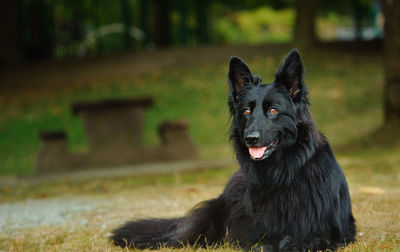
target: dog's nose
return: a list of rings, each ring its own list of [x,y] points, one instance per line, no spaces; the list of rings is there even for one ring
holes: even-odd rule
[[[254,145],[258,143],[259,142],[260,134],[259,132],[255,131],[253,132],[251,132],[247,134],[246,133],[245,140],[248,145]]]

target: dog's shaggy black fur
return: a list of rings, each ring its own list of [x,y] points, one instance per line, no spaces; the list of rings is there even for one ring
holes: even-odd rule
[[[236,56],[231,58],[229,68],[229,107],[232,118],[231,135],[240,169],[232,177],[219,197],[202,203],[184,217],[173,219],[156,219],[133,221],[114,231],[112,241],[117,245],[143,249],[163,246],[180,247],[185,244],[200,246],[223,243],[227,241],[246,249],[254,248],[265,251],[282,251],[333,250],[355,240],[355,228],[347,182],[325,137],[316,129],[308,107],[307,89],[304,80],[304,69],[298,52],[295,48],[288,54],[276,72],[275,81],[269,85],[261,84],[261,79],[251,73],[245,62]]]

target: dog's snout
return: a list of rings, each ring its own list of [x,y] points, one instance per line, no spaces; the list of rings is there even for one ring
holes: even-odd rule
[[[247,134],[246,134],[245,138],[246,144],[251,145],[253,145],[258,144],[260,137],[260,133],[256,131],[252,132],[251,132]]]

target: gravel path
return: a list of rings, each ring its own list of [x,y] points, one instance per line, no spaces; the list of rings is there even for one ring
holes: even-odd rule
[[[163,203],[158,201],[153,201],[154,197],[159,197],[158,192],[149,198],[145,196],[135,195],[135,198],[141,198],[136,202],[131,202],[132,196],[125,195],[122,190],[122,195],[115,195],[111,198],[102,198],[86,196],[82,197],[77,196],[39,199],[27,199],[15,202],[0,203],[0,232],[4,232],[12,234],[16,231],[27,228],[35,228],[43,226],[68,224],[79,225],[88,225],[88,222],[94,221],[93,225],[100,225],[99,227],[105,229],[109,224],[114,225],[124,218],[130,218],[131,213],[138,212],[138,216],[143,216],[144,212],[140,212],[146,204],[157,203],[148,207],[153,210],[156,206],[160,207],[170,204],[170,200]],[[122,177],[145,174],[151,174],[155,173],[160,174],[173,171],[195,170],[215,166],[224,166],[231,165],[233,161],[231,159],[210,162],[208,161],[189,161],[166,164],[150,164],[133,167],[123,167],[116,169],[104,169],[96,170],[96,174],[91,171],[85,171],[66,174],[43,177],[31,177],[0,180],[0,184],[5,185],[14,186],[20,184],[36,185],[46,181],[49,182],[63,181],[61,182],[85,180],[89,178],[118,177]],[[179,208],[181,211],[182,202],[177,206],[171,208]],[[198,203],[198,199],[192,204]],[[158,213],[151,213],[155,216]],[[122,218],[125,214],[128,216]],[[192,205],[187,207],[188,210]]]
[[[73,198],[71,199],[43,199],[39,200],[35,199],[29,199],[22,201],[10,203],[4,203],[0,204],[0,232],[26,228],[34,228],[39,226],[52,225],[59,225],[73,220],[73,217],[80,213],[94,209],[98,206],[98,202],[94,200],[81,198]]]

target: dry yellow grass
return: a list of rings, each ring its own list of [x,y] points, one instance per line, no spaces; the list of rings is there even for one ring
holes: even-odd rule
[[[0,251],[125,251],[110,244],[108,240],[109,232],[125,220],[150,217],[170,217],[182,215],[193,207],[198,202],[217,196],[222,190],[227,179],[235,171],[235,167],[221,167],[202,171],[179,173],[161,176],[150,176],[131,178],[89,180],[85,182],[48,184],[37,186],[24,186],[3,188],[0,197],[1,202],[19,201],[28,198],[66,198],[82,197],[98,202],[98,206],[93,210],[77,213],[70,222],[60,225],[15,230],[0,234]],[[357,242],[346,247],[342,251],[400,251],[400,169],[400,158],[397,149],[385,152],[354,154],[347,156],[339,156],[339,160],[348,178],[352,199],[353,210],[357,223]],[[178,251],[210,250],[229,251],[236,250],[228,245],[221,248],[209,248],[205,249],[183,248]],[[168,248],[164,248],[160,251],[177,251]]]

